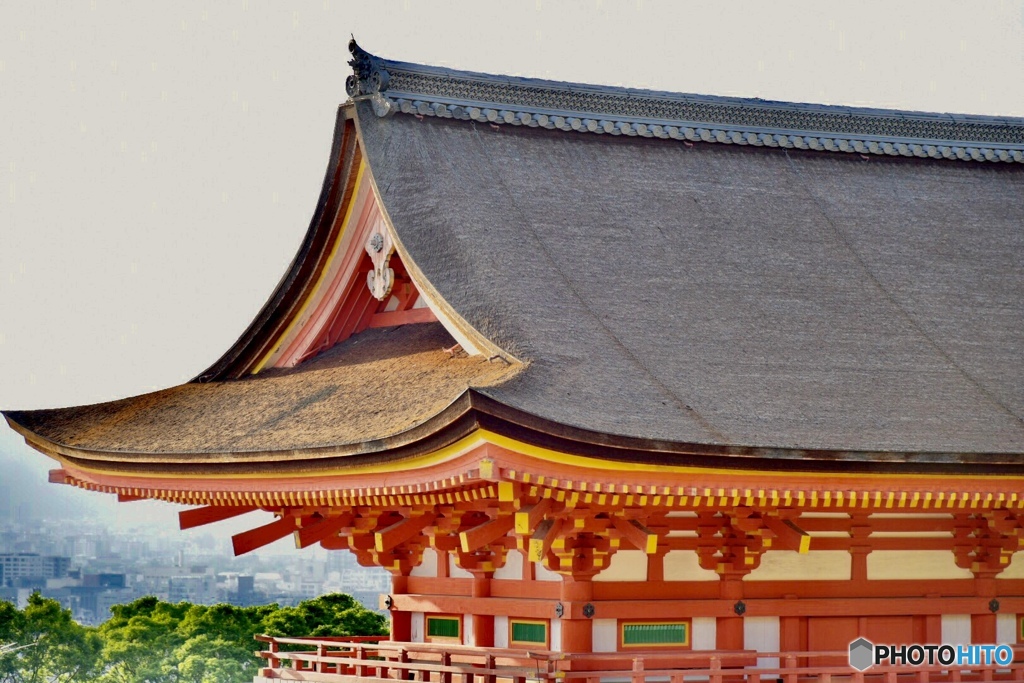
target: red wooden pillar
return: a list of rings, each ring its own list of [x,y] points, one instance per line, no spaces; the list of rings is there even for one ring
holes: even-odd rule
[[[561,651],[575,653],[592,653],[592,621],[588,618],[574,618],[570,617],[562,620],[562,646]],[[592,583],[589,577],[585,579],[577,579],[564,577],[561,587],[561,598],[563,602],[575,604],[572,612],[578,613],[586,603],[591,602],[593,594],[592,589]]]
[[[991,644],[996,643],[996,615],[993,613],[971,615],[971,637],[972,643],[981,644]]]
[[[723,650],[740,650],[744,648],[744,622],[742,616],[729,616],[716,619],[716,649]],[[720,595],[724,602],[728,602],[731,606],[742,599],[743,594],[741,577],[722,575],[720,586]]]
[[[996,643],[996,614],[990,610],[984,613],[973,614],[971,618],[971,638],[973,644],[989,644]],[[975,573],[975,594],[980,598],[988,600],[995,597],[995,574],[982,573]]]
[[[392,641],[410,642],[412,638],[411,625],[411,613],[406,611],[401,611],[393,608],[390,610],[391,626],[391,632],[390,637]],[[408,592],[408,577],[400,574],[392,574],[392,595],[404,594]]]
[[[481,614],[476,610],[473,615],[472,625],[473,645],[480,647],[494,647],[494,616]],[[472,587],[472,597],[478,599],[491,597],[491,573],[474,575]]]

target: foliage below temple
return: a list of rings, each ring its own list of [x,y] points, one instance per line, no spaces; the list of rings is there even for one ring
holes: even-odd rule
[[[8,602],[0,601],[0,654],[0,679],[1,683],[69,683],[89,681],[100,683],[236,683],[251,680],[261,660],[252,655],[258,645],[252,637],[259,633],[282,636],[307,635],[382,635],[388,633],[384,616],[360,606],[350,595],[332,594],[301,602],[297,607],[281,607],[276,604],[244,608],[223,604],[207,606],[184,603],[171,604],[150,596],[112,607],[112,618],[97,628],[79,626],[58,602],[33,593],[23,611]]]

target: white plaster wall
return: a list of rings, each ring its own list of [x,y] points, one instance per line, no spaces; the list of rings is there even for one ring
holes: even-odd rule
[[[421,612],[413,612],[411,616],[411,642],[425,642],[425,615]]]
[[[463,569],[456,564],[454,553],[448,553],[449,565],[449,577],[454,578],[472,578],[472,574],[468,571]]]
[[[637,550],[619,550],[611,555],[611,561],[608,567],[593,577],[593,582],[642,581],[647,581],[647,556],[645,552]]]
[[[498,579],[508,579],[519,580],[522,578],[523,564],[524,560],[521,551],[515,550],[511,550],[507,553],[505,564],[494,572],[493,578]]]
[[[558,619],[552,619],[550,622],[550,649],[553,651],[558,652],[562,651],[562,622]]]
[[[474,646],[476,645],[474,636],[473,635],[473,615],[469,614],[463,615],[462,628],[462,636],[463,634],[462,643],[464,644]]]
[[[942,642],[955,645],[971,643],[971,619],[970,615],[955,615],[945,614],[941,616],[941,630]]]
[[[996,642],[1002,644],[1002,643],[1014,645],[1017,641],[1017,614],[1009,614],[997,613],[996,630]]]
[[[910,579],[922,580],[927,579],[971,579],[974,575],[968,570],[957,567],[953,553],[948,551],[883,551],[877,550],[867,554],[867,572],[869,580]]]
[[[616,652],[618,643],[617,619],[593,619],[592,643],[594,652]]]
[[[542,562],[534,563],[535,580],[540,581],[562,582],[562,576],[547,569]]]
[[[780,652],[780,622],[778,617],[744,617],[744,648],[757,650],[759,652]],[[779,668],[779,657],[758,657],[758,666],[766,668]]]
[[[507,616],[494,616],[494,646],[498,648],[507,648],[509,645],[509,620]]]
[[[701,568],[695,551],[668,551],[664,558],[664,577],[666,581],[718,581],[719,577],[714,571]]]
[[[759,567],[742,579],[746,581],[824,580],[850,580],[852,562],[850,553],[843,551],[813,551],[803,554],[789,550],[770,550],[762,556]]]
[[[409,576],[424,577],[437,577],[437,569],[438,557],[437,552],[433,549],[426,549],[423,554],[423,559],[420,564],[412,568]]]
[[[999,579],[1024,579],[1024,552],[1017,552],[1012,555],[1011,562],[997,577]]]
[[[716,649],[716,619],[712,617],[694,617],[692,620],[692,650],[712,650]]]

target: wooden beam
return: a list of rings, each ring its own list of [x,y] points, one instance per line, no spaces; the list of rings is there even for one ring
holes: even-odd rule
[[[353,516],[350,512],[339,516],[316,519],[298,529],[294,533],[296,548],[299,549],[307,547],[321,541],[329,536],[333,536],[343,528],[352,524]]]
[[[786,549],[795,550],[802,554],[809,552],[811,545],[811,536],[805,531],[799,527],[791,520],[782,520],[769,517],[765,517],[763,520],[765,526],[776,534],[777,538]]]
[[[468,530],[459,533],[461,548],[463,552],[469,552],[485,546],[494,541],[504,536],[516,526],[516,517],[512,515],[505,515],[485,522]]]
[[[405,310],[388,311],[384,312],[376,313],[370,318],[368,326],[370,328],[389,327],[410,324],[436,322],[437,318],[430,309],[425,307]]]
[[[67,484],[67,472],[63,469],[53,469],[48,471],[48,483]]]
[[[254,506],[207,506],[179,511],[179,526],[181,530],[185,530],[228,519],[258,509]]]
[[[532,562],[538,562],[542,561],[561,529],[562,524],[560,520],[550,519],[545,519],[539,523],[529,541],[528,550],[528,559]]]
[[[537,526],[547,512],[551,510],[552,506],[552,498],[544,498],[535,504],[527,506],[515,513],[515,531],[517,534],[524,535],[530,534]]]
[[[658,535],[653,533],[637,520],[627,520],[620,517],[613,517],[612,522],[613,526],[621,533],[624,538],[630,542],[638,549],[642,550],[647,554],[651,555],[657,553]]]
[[[435,513],[429,512],[419,516],[403,519],[374,534],[376,552],[384,552],[414,537],[433,522],[436,517]]]
[[[291,534],[296,528],[298,522],[296,518],[290,516],[286,516],[273,522],[239,534],[232,536],[234,555],[238,556],[272,543]]]
[[[146,497],[120,493],[118,493],[117,498],[118,502],[132,502],[146,499]]]

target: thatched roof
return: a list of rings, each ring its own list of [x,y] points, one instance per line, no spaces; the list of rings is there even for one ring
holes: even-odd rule
[[[1024,167],[849,155],[591,136],[405,116],[379,119],[362,103],[359,120],[365,150],[395,227],[410,255],[446,300],[489,339],[532,364],[514,381],[485,391],[492,398],[553,421],[598,431],[671,441],[841,450],[1024,452]]]
[[[191,383],[114,402],[60,409],[6,412],[8,419],[48,441],[82,451],[92,451],[115,461],[126,456],[160,463],[168,453],[184,462],[262,460],[329,448],[332,455],[344,450],[354,454],[375,450],[366,443],[393,447],[403,442],[401,435],[448,407],[471,387],[502,381],[517,371],[503,362],[444,351],[455,343],[439,323],[367,330],[293,369],[275,369],[245,379],[207,383]]]

